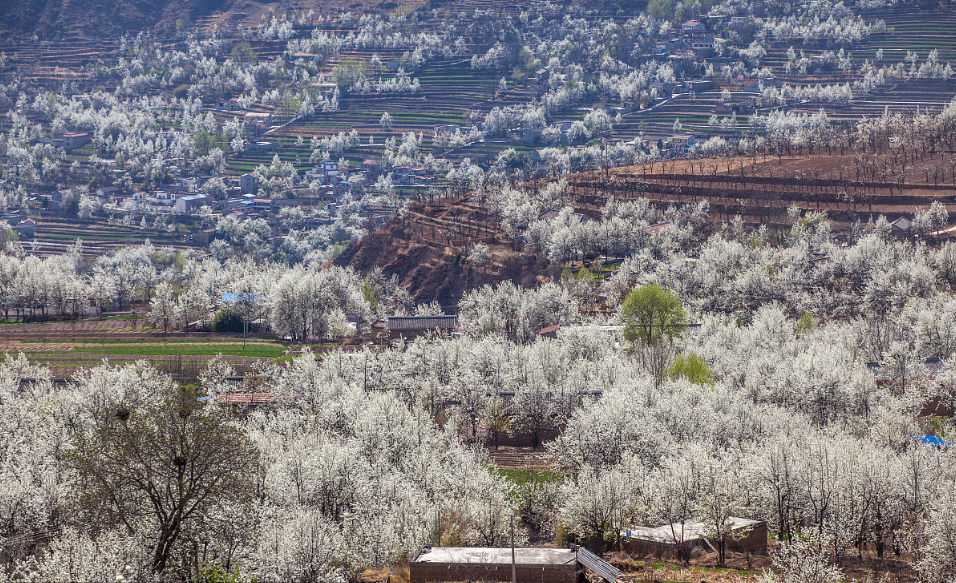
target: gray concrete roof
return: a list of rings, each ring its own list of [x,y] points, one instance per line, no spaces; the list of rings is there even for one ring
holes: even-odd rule
[[[465,564],[511,565],[512,560],[510,547],[500,548],[460,547],[434,547],[424,549],[413,563]],[[515,563],[522,565],[552,565],[557,566],[575,564],[576,560],[575,552],[569,549],[533,548],[515,548]]]

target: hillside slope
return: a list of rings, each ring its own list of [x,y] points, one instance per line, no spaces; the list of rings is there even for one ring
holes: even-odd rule
[[[361,14],[370,12],[393,13],[400,8],[433,8],[455,12],[471,12],[480,7],[498,11],[505,10],[515,11],[521,7],[541,0],[521,0],[517,2],[505,0],[298,0],[292,3],[285,0],[0,0],[0,38],[7,40],[29,40],[35,37],[40,40],[113,40],[124,34],[146,31],[161,35],[173,35],[180,19],[193,30],[225,25],[256,26],[272,14],[301,15],[313,10],[315,14],[327,15],[345,11]],[[646,1],[635,2],[620,0],[587,0],[575,3],[613,15],[624,9],[629,13],[646,9]]]
[[[422,237],[415,224],[393,219],[382,229],[350,244],[333,262],[340,266],[350,266],[363,274],[379,266],[387,276],[397,275],[402,285],[406,287],[415,302],[420,304],[435,301],[447,309],[456,306],[466,292],[479,286],[509,280],[525,287],[535,285],[537,275],[533,257],[512,251],[508,246],[491,243],[492,256],[489,264],[481,268],[475,268],[467,262],[468,244],[445,245]]]
[[[170,35],[176,33],[176,22],[181,19],[190,26],[212,24],[241,24],[248,26],[259,24],[262,16],[268,16],[272,9],[278,14],[306,13],[312,9],[318,14],[327,14],[339,9],[353,10],[361,12],[386,8],[395,4],[378,0],[300,0],[294,4],[265,0],[0,0],[0,36],[9,40],[29,40],[35,36],[41,40],[93,39],[115,39],[125,33],[147,31],[162,35]]]

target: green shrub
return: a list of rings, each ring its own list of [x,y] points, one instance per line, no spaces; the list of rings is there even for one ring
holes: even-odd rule
[[[220,565],[213,565],[200,568],[194,583],[239,583],[241,580],[238,574],[238,570],[234,573],[229,573]]]
[[[569,529],[564,523],[560,523],[555,527],[556,539],[555,543],[558,548],[568,548],[571,544],[575,544],[577,541],[576,534]]]
[[[680,355],[669,369],[668,374],[671,379],[684,378],[692,383],[703,386],[713,386],[715,383],[714,371],[706,363],[693,353],[685,355]]]
[[[213,319],[212,328],[213,332],[229,332],[242,333],[244,330],[242,314],[235,310],[230,308],[226,308],[216,313]]]
[[[815,330],[818,325],[817,321],[812,312],[808,311],[802,315],[797,324],[796,330],[798,334],[806,334]]]

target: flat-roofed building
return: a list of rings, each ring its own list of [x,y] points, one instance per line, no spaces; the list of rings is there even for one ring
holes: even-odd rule
[[[511,547],[499,548],[473,547],[425,547],[410,563],[410,583],[421,583],[456,581],[495,581],[510,582],[512,578],[512,551]],[[515,548],[514,553],[514,569],[517,581],[523,583],[575,583],[577,579],[577,553],[570,549],[536,548]]]

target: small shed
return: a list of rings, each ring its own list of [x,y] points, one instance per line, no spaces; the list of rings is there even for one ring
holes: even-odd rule
[[[512,548],[454,547],[424,547],[410,563],[410,583],[424,583],[454,581],[512,581]],[[576,551],[569,549],[537,548],[514,548],[514,569],[517,581],[521,583],[575,583],[583,580],[583,574],[578,575]]]
[[[89,135],[86,133],[65,133],[62,142],[64,149],[70,150],[81,147],[90,141]]]
[[[677,551],[680,544],[686,547],[698,547],[708,550],[715,550],[715,545],[708,538],[709,529],[707,525],[693,520],[653,527],[643,527],[633,528],[624,534],[622,549],[628,553],[659,556],[663,553]],[[727,542],[727,550],[744,551],[763,553],[767,551],[768,527],[765,521],[734,517],[730,519],[735,536]]]
[[[457,317],[453,315],[437,315],[435,316],[399,316],[387,318],[386,323],[387,330],[392,338],[397,338],[401,337],[410,339],[434,331],[442,331],[451,332],[457,328]]]

